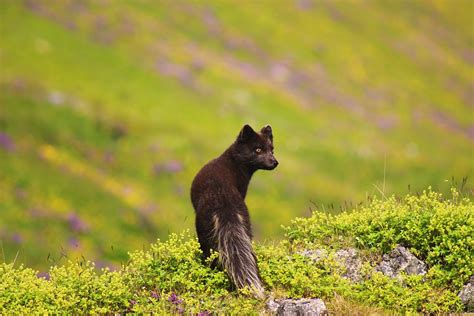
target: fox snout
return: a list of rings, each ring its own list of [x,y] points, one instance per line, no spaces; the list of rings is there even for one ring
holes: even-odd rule
[[[278,166],[279,162],[274,158],[276,157],[272,156],[266,162],[265,166],[267,170],[271,170],[275,169]]]

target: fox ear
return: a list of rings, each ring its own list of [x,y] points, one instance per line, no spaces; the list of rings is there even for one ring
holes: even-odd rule
[[[239,134],[238,139],[241,142],[245,142],[247,141],[256,135],[255,131],[247,124],[241,129],[241,130]]]
[[[273,141],[273,136],[272,129],[270,125],[267,125],[261,129],[261,134],[265,135],[266,136],[271,140]]]

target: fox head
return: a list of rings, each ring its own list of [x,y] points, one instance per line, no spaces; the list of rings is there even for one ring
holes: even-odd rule
[[[274,170],[278,164],[278,162],[275,158],[273,152],[274,148],[273,143],[273,135],[271,126],[267,125],[261,129],[259,133],[255,132],[249,125],[245,125],[241,130],[236,140],[233,145],[233,154],[236,160],[245,165],[252,170],[262,169],[267,170]]]

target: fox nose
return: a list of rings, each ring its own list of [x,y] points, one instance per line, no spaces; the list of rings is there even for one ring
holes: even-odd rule
[[[276,167],[279,163],[276,159],[273,159],[273,166]]]

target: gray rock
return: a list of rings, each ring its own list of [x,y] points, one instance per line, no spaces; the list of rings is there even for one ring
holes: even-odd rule
[[[328,257],[328,251],[324,249],[320,249],[310,250],[307,249],[300,252],[298,253],[301,255],[309,258],[315,262],[319,262],[320,260]]]
[[[362,263],[357,250],[353,248],[339,249],[335,254],[336,261],[340,263],[346,270],[342,276],[354,282],[357,282],[361,280],[361,276],[360,272]],[[328,251],[324,249],[316,249],[314,250],[304,250],[298,253],[301,255],[307,257],[311,259],[315,262],[319,262],[319,261],[328,257],[329,255]]]
[[[470,279],[468,283],[467,282],[459,293],[458,296],[461,300],[464,305],[467,312],[474,312],[474,274]]]
[[[337,251],[335,255],[336,260],[342,264],[346,268],[346,272],[342,276],[354,282],[358,282],[362,279],[360,271],[362,264],[361,260],[356,249],[352,248],[342,249]]]
[[[275,313],[277,312],[279,307],[280,307],[280,304],[275,301],[274,299],[270,299],[267,303],[267,307],[271,312]]]
[[[389,254],[384,254],[380,263],[376,266],[376,270],[381,272],[386,275],[392,278],[395,278],[399,276],[402,271],[409,275],[425,275],[427,272],[427,268],[425,263],[417,258],[409,251],[405,248],[401,246],[397,246],[396,248],[392,250]]]
[[[288,316],[309,316],[328,315],[327,309],[324,303],[321,299],[305,298],[295,299],[270,300],[267,304],[268,309],[277,315]]]

